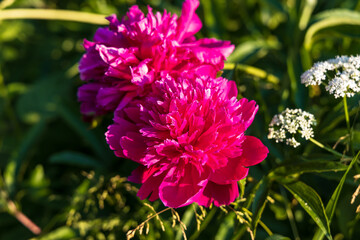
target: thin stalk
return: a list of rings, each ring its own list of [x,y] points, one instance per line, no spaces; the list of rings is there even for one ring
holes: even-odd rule
[[[189,240],[193,240],[198,238],[198,237],[201,233],[208,225],[214,216],[216,212],[216,208],[214,206],[207,215],[205,219],[204,220],[201,225],[200,230],[199,230],[194,233],[193,234],[189,239]]]
[[[267,227],[263,221],[259,220],[259,223],[267,233],[269,236],[272,236],[273,234],[271,230]],[[242,210],[246,212],[251,216],[252,216],[252,212],[251,212],[247,209],[246,208],[242,208]]]
[[[7,205],[8,205],[9,213],[12,215],[35,235],[39,235],[41,233],[41,229],[24,214],[20,211],[19,211],[14,203],[10,200],[8,200]]]
[[[34,234],[38,235],[41,233],[41,229],[23,213],[20,211],[18,209],[14,202],[9,199],[8,200],[8,195],[5,191],[0,188],[0,199],[7,203],[6,204],[6,205],[8,213],[13,216],[21,223],[27,228]],[[2,182],[2,178],[0,175],[0,179]],[[1,187],[2,187],[2,183],[0,186]]]
[[[16,135],[19,140],[21,135],[21,130],[13,108],[11,105],[9,96],[7,88],[5,84],[4,78],[1,71],[1,65],[0,67],[0,98],[3,97],[4,99],[4,103],[6,112],[11,123],[14,129],[15,135]]]
[[[349,115],[347,103],[347,99],[345,95],[343,99],[344,109],[346,122],[348,130],[349,132],[350,130],[350,124]]]
[[[294,216],[292,211],[289,205],[289,203],[287,199],[286,192],[285,192],[283,187],[280,187],[281,195],[283,196],[284,200],[284,204],[286,209],[286,213],[288,217],[290,224],[294,237],[295,240],[300,240],[300,238],[298,230],[296,225]]]
[[[347,98],[348,97],[344,96],[343,101],[345,117],[347,127],[349,136],[349,140],[350,150],[352,154],[353,156],[354,154],[354,153],[352,141],[352,134],[350,122],[349,115],[348,107],[347,102]]]
[[[76,11],[66,10],[44,9],[25,9],[17,8],[19,9],[0,10],[0,20],[23,19],[30,19],[53,20],[57,20],[79,22],[100,25],[105,25],[109,22],[105,19],[106,15],[91,13]]]
[[[341,158],[347,158],[349,157],[336,151],[328,147],[327,147],[323,144],[312,138],[309,138],[310,141],[319,147]]]

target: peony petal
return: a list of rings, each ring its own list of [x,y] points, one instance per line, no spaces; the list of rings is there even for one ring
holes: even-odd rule
[[[201,29],[202,25],[201,21],[195,12],[199,5],[199,1],[197,0],[186,0],[183,4],[182,13],[179,19],[178,20],[178,26],[177,30],[178,34],[177,41],[181,43],[184,39],[193,35],[199,31]]]
[[[136,162],[141,162],[141,159],[145,156],[146,146],[145,141],[144,143],[144,138],[140,133],[134,132],[129,132],[126,134],[127,135],[120,138],[120,144],[123,150],[123,152],[124,156]]]
[[[201,193],[203,189],[206,184],[209,171],[204,171],[199,174],[199,169],[191,163],[184,165],[181,169],[179,168],[175,170],[175,167],[169,171],[161,184],[159,188],[159,196],[165,206],[171,207],[175,208],[185,206],[192,203],[194,198],[197,194]],[[176,171],[181,171],[181,176],[176,178]]]
[[[123,95],[123,93],[115,86],[111,86],[113,87],[108,87],[99,89],[98,93],[96,97],[97,105],[103,109],[107,111],[110,111],[115,110],[119,102]]]
[[[228,159],[228,161],[227,165],[221,168],[215,170],[215,172],[211,174],[210,179],[212,181],[219,184],[228,184],[234,181],[237,181],[242,179],[246,177],[248,173],[248,168],[242,167],[242,162],[238,159],[234,158],[232,159]]]
[[[144,183],[149,177],[154,176],[154,175],[158,170],[159,172],[159,167],[156,167],[156,166],[148,168],[144,166],[140,165],[134,170],[133,170],[131,174],[128,178],[129,181],[140,184],[140,183]]]
[[[212,199],[210,200],[214,202],[214,205],[218,207],[224,205],[228,205],[234,201],[239,195],[238,185],[237,182],[233,182],[229,184],[223,185],[214,183],[214,182],[209,181],[205,188],[203,192],[203,194],[205,198],[202,198],[203,201],[200,203],[205,203],[207,202],[203,200],[205,199]]]
[[[232,45],[230,41],[225,41],[219,40],[212,38],[203,38],[205,39],[200,39],[196,42],[200,47],[209,49],[207,50],[210,51],[216,51],[220,53],[226,58],[232,53],[235,47],[236,46]]]
[[[152,175],[147,178],[140,188],[137,194],[138,197],[142,200],[143,200],[149,196],[151,193],[150,199],[148,200],[153,201],[159,198],[159,189],[165,174],[161,174],[163,175],[158,175],[156,176]]]
[[[137,129],[136,125],[116,116],[114,118],[114,124],[113,124],[108,127],[108,131],[105,134],[107,143],[109,144],[110,149],[114,150],[115,155],[119,157],[125,157],[123,153],[123,149],[120,144],[120,139],[124,136],[125,136],[127,132],[132,131],[137,131]]]
[[[84,54],[81,59],[79,63],[79,68],[80,76],[81,80],[86,81],[92,80],[92,79],[100,81],[103,77],[105,72],[108,67],[104,61],[101,58],[98,51],[95,49],[95,45],[94,43],[92,47],[89,41],[84,40],[84,47],[87,48],[87,53]]]
[[[236,114],[241,114],[241,121],[243,122],[245,129],[245,130],[250,126],[254,119],[259,107],[256,103],[255,101],[249,101],[245,98],[243,98],[239,100],[240,107],[236,110]]]
[[[85,115],[100,114],[104,113],[104,110],[98,108],[96,98],[99,91],[102,87],[107,86],[106,84],[96,83],[88,83],[79,87],[77,93],[78,101],[81,102],[80,112]]]
[[[264,160],[269,152],[267,147],[257,138],[252,136],[245,136],[245,139],[241,146],[243,150],[243,152],[241,156],[241,164],[244,166],[252,166],[257,164]]]

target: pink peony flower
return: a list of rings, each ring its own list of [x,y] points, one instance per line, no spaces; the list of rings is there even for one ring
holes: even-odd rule
[[[175,79],[168,75],[153,83],[151,94],[143,101],[133,102],[121,111],[115,112],[114,123],[109,126],[106,136],[108,143],[117,156],[128,158],[140,164],[138,168],[134,170],[129,178],[131,182],[142,184],[137,195],[142,199],[149,197],[150,202],[160,198],[164,205],[175,208],[184,206],[194,202],[207,207],[213,202],[216,206],[231,204],[239,194],[237,181],[246,177],[248,173],[248,167],[259,163],[267,157],[268,150],[259,139],[244,134],[245,130],[250,126],[258,109],[257,104],[244,98],[237,100],[237,89],[235,83],[223,78],[214,79],[208,76],[201,76],[186,74],[182,74]]]
[[[79,63],[80,78],[88,83],[78,89],[78,98],[81,103],[81,112],[86,116],[101,115],[112,111],[117,108],[121,109],[136,97],[145,97],[155,79],[165,75],[170,72],[179,72],[190,71],[215,77],[217,72],[222,69],[226,57],[230,55],[234,48],[229,41],[222,41],[214,39],[204,39],[196,40],[194,34],[198,32],[202,26],[201,22],[195,12],[199,4],[199,0],[186,0],[183,5],[181,16],[172,15],[165,10],[163,14],[159,13],[153,14],[152,9],[148,6],[148,15],[144,15],[137,6],[133,6],[120,22],[115,15],[107,17],[110,23],[109,27],[98,29],[94,36],[93,43],[84,39],[84,47],[86,51]]]

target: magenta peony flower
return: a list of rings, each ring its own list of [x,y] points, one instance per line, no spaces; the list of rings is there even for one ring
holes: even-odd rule
[[[152,9],[148,6],[148,15],[144,15],[137,6],[133,6],[120,22],[115,15],[107,17],[110,23],[109,27],[98,29],[94,36],[93,42],[85,40],[84,45],[86,52],[80,61],[79,68],[81,79],[88,82],[78,89],[78,98],[81,103],[81,111],[85,116],[101,115],[119,108],[120,109],[127,105],[133,98],[146,96],[154,80],[171,72],[179,72],[190,71],[215,77],[217,72],[222,69],[226,57],[230,55],[234,48],[229,41],[222,41],[214,39],[204,39],[196,40],[194,34],[198,32],[202,26],[201,22],[195,12],[199,4],[198,0],[185,0],[181,16],[172,15],[165,10],[163,14],[159,13],[153,14]]]
[[[149,200],[153,201],[160,198],[164,205],[175,208],[184,206],[194,202],[207,207],[213,202],[216,206],[231,204],[239,194],[237,182],[248,175],[248,167],[259,163],[267,157],[268,150],[259,139],[243,134],[253,120],[258,108],[255,102],[244,98],[237,100],[237,89],[235,83],[223,78],[214,79],[208,76],[202,76],[183,74],[174,79],[168,75],[153,83],[151,94],[143,101],[134,102],[122,110],[115,112],[114,123],[110,125],[106,134],[107,141],[117,156],[128,158],[140,164],[132,173],[128,180],[142,184],[137,195],[143,200],[150,195]]]

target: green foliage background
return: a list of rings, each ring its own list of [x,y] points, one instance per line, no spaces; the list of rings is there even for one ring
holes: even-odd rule
[[[186,227],[187,239],[250,239],[256,228],[256,239],[320,239],[323,232],[330,239],[358,239],[360,235],[359,216],[355,211],[359,201],[350,204],[351,197],[357,186],[352,177],[360,172],[355,154],[360,148],[360,129],[358,117],[359,95],[348,100],[353,139],[349,139],[341,100],[329,96],[322,88],[305,88],[300,82],[300,74],[310,68],[314,62],[342,55],[357,55],[360,50],[360,2],[351,0],[202,0],[197,12],[205,25],[197,37],[214,37],[232,42],[237,47],[226,64],[223,76],[237,81],[240,97],[256,100],[260,107],[257,117],[247,133],[259,137],[270,149],[269,157],[261,164],[251,168],[247,181],[241,181],[242,198],[230,207],[205,209],[206,215],[202,218],[201,209],[194,205],[176,210]],[[82,42],[84,38],[91,40],[96,29],[107,22],[98,20],[99,24],[89,24],[81,15],[72,14],[73,21],[30,19],[24,15],[16,20],[4,17],[5,11],[28,9],[59,9],[108,15],[115,13],[122,16],[132,4],[138,4],[145,12],[147,3],[160,12],[165,8],[180,16],[182,1],[88,0],[2,0],[0,4],[0,239],[125,239],[127,231],[135,228],[150,215],[165,209],[161,202],[150,203],[153,210],[136,197],[137,186],[126,182],[126,178],[135,166],[131,161],[114,157],[105,142],[104,133],[111,122],[111,116],[97,120],[95,129],[82,121],[76,96],[77,87],[82,84],[78,76],[77,63],[84,52]],[[267,139],[267,128],[272,116],[287,108],[301,108],[314,114],[318,123],[315,130],[315,138],[330,148],[336,144],[336,150],[351,157],[343,160],[306,141],[296,150]],[[136,239],[182,239],[182,230],[178,221],[173,228],[171,210],[160,214],[165,232],[160,221],[154,218],[149,221],[149,235],[137,233]],[[11,203],[42,229],[42,233],[36,236],[17,220]],[[64,13],[60,12],[57,17],[61,19]],[[197,221],[202,224],[197,230]],[[351,160],[354,167],[348,167]],[[41,18],[41,13],[34,18]]]

